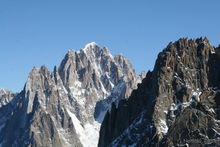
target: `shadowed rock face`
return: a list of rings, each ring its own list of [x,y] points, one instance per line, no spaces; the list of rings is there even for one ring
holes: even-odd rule
[[[111,106],[111,102],[118,103],[121,98],[128,98],[132,90],[134,89],[141,78],[137,75],[129,62],[124,56],[120,55],[113,57],[105,46],[102,50],[96,43],[90,43],[84,48],[77,52],[70,50],[60,64],[59,68],[55,67],[53,72],[50,72],[44,65],[39,69],[35,66],[29,75],[23,90],[16,97],[2,95],[0,93],[0,98],[5,99],[1,102],[0,114],[5,117],[3,121],[0,121],[0,142],[2,146],[45,146],[64,147],[73,146],[77,147],[84,146],[97,146],[99,135],[99,129],[105,113]],[[5,107],[10,108],[10,113],[4,115]],[[10,104],[3,102],[7,100],[5,97],[7,97]]]
[[[120,101],[118,108],[114,107],[111,111],[107,113],[101,127],[100,133],[99,144],[100,147],[107,146],[132,146],[188,146],[219,146],[219,138],[218,134],[220,134],[219,125],[219,118],[218,114],[219,108],[220,68],[220,48],[214,48],[209,42],[207,38],[189,39],[185,38],[169,44],[163,51],[159,53],[155,65],[154,70],[148,72],[146,78],[139,84],[137,89],[133,91],[129,99]]]

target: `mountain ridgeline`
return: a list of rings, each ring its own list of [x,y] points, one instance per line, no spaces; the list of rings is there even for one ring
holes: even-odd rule
[[[163,51],[159,53],[153,71],[149,71],[146,76],[138,86],[138,88],[132,92],[130,98],[120,100],[118,107],[113,102],[111,111],[108,111],[101,126],[99,142],[98,147],[133,146],[162,146],[167,147],[180,146],[184,147],[189,146],[191,147],[220,146],[220,75],[220,46],[216,48],[212,46],[207,38],[190,39],[184,38],[169,44]]]
[[[51,73],[45,65],[40,68],[34,67],[29,75],[24,87],[20,93],[14,93],[3,88],[0,89],[0,146],[19,146],[37,147],[42,146],[65,147],[113,147],[128,146],[132,147],[136,146],[151,147],[157,146],[166,147],[201,147],[220,146],[220,47],[213,47],[207,38],[202,38],[195,39],[190,39],[186,38],[180,39],[174,43],[170,42],[166,48],[158,54],[153,71],[148,71],[147,74],[143,73],[140,76],[136,74],[129,61],[122,55],[116,55],[114,58],[106,47],[100,48],[96,43],[92,42],[79,51],[69,50],[58,68],[56,65]]]
[[[121,99],[128,98],[132,90],[137,88],[137,83],[141,81],[141,77],[136,74],[129,61],[122,55],[116,55],[114,58],[106,47],[100,48],[96,43],[92,42],[79,51],[69,50],[58,68],[55,65],[53,72],[50,72],[44,65],[39,69],[35,66],[29,75],[26,83],[21,93],[15,94],[2,88],[0,91],[1,104],[0,111],[1,120],[0,123],[0,146],[23,146],[38,147],[42,146],[65,147],[81,147],[79,146],[92,147],[97,146],[98,142],[100,126],[105,114],[111,107],[112,102],[118,104]]]

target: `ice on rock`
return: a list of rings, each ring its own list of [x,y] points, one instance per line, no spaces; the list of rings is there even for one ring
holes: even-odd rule
[[[72,113],[68,108],[67,111],[71,118],[74,124],[74,126],[78,135],[79,135],[80,140],[84,147],[93,147],[97,145],[98,144],[99,132],[100,124],[97,122],[96,121],[92,124],[84,124],[82,127],[82,124],[75,115],[76,114]]]
[[[158,125],[157,124],[158,133],[160,134],[161,133],[165,135],[167,133],[168,129],[168,127],[165,120],[161,120],[160,118]]]
[[[99,45],[94,42],[90,42],[92,43],[89,43],[86,45],[85,46],[83,49],[83,51],[87,52],[88,49],[93,48],[96,46],[97,46]]]

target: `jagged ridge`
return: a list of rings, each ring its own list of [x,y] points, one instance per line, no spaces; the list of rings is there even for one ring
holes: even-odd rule
[[[160,53],[158,55],[153,72],[149,71],[145,79],[138,85],[138,89],[133,91],[128,100],[121,100],[119,103],[119,107],[114,109],[106,115],[101,127],[100,133],[99,146],[131,146],[135,144],[137,146],[168,146],[191,145],[199,146],[200,145],[207,145],[212,144],[218,146],[219,144],[218,138],[219,130],[210,128],[218,128],[219,124],[218,123],[219,100],[220,74],[220,47],[214,48],[210,43],[207,38],[190,39],[184,38],[172,43],[172,42]],[[183,121],[190,123],[195,123],[201,120],[202,122],[204,114],[206,118],[210,118],[213,121],[204,121],[203,127],[191,127],[195,125],[182,125]],[[203,114],[193,121],[195,111],[199,111]],[[200,133],[200,137],[195,135],[196,129]],[[141,136],[138,140],[133,140],[138,134]],[[126,130],[129,135],[125,136],[122,135]],[[205,91],[209,91],[209,95],[204,95]],[[145,113],[143,118],[138,117],[143,113]],[[198,141],[192,143],[192,139],[196,139]],[[214,114],[206,113],[212,110]],[[211,95],[212,99],[207,100]],[[141,121],[141,124],[134,123]],[[211,131],[213,135],[209,135]],[[210,125],[211,122],[216,122]]]
[[[79,51],[69,50],[59,67],[54,67],[54,71],[51,73],[44,65],[39,69],[35,66],[29,75],[29,76],[24,88],[16,98],[16,102],[10,112],[10,114],[5,114],[1,113],[5,119],[1,126],[0,141],[2,146],[55,146],[59,147],[64,146],[97,146],[100,125],[106,112],[110,107],[112,102],[116,103],[121,99],[129,96],[131,91],[135,88],[140,78],[135,72],[128,60],[124,56],[120,55],[112,56],[106,46],[102,49],[94,42],[87,45]],[[4,110],[3,106],[1,112]]]

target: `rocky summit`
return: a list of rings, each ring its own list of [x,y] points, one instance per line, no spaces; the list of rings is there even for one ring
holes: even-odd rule
[[[29,75],[26,83],[23,89],[20,93],[15,94],[3,88],[0,91],[0,146],[20,146],[39,147],[43,146],[64,147],[81,147],[79,146],[92,147],[97,146],[98,142],[100,126],[106,113],[111,107],[111,103],[114,103],[112,110],[119,105],[119,101],[129,97],[132,90],[137,88],[137,83],[141,81],[141,77],[136,74],[129,61],[122,55],[116,55],[114,58],[106,47],[100,48],[96,43],[92,42],[79,51],[69,50],[58,68],[56,65],[51,73],[45,65],[40,68],[34,67]]]
[[[107,112],[101,126],[100,135],[98,146],[100,147],[131,146],[143,146],[152,147],[156,146],[167,147],[184,147],[188,146],[193,147],[201,147],[220,146],[220,61],[220,47],[213,47],[207,38],[201,38],[195,39],[190,39],[186,38],[180,39],[174,43],[170,42],[166,48],[161,52],[158,55],[153,71],[149,71],[136,90],[133,90],[129,98],[120,100],[118,104],[113,102],[112,105],[111,110]]]
[[[136,74],[129,61],[122,55],[116,55],[114,58],[106,47],[100,48],[97,44],[93,42],[87,45],[79,51],[69,50],[58,68],[56,65],[51,73],[45,65],[39,68],[34,67],[30,73],[23,89],[20,93],[14,93],[3,88],[0,89],[0,146],[37,147],[42,146],[65,147],[93,147],[97,146],[102,147],[137,146],[152,147],[156,146],[167,147],[201,147],[220,146],[220,46],[216,47],[212,46],[207,38],[202,38],[195,39],[182,38],[172,43],[171,41],[166,48],[158,54],[153,71],[143,72],[140,76]]]

